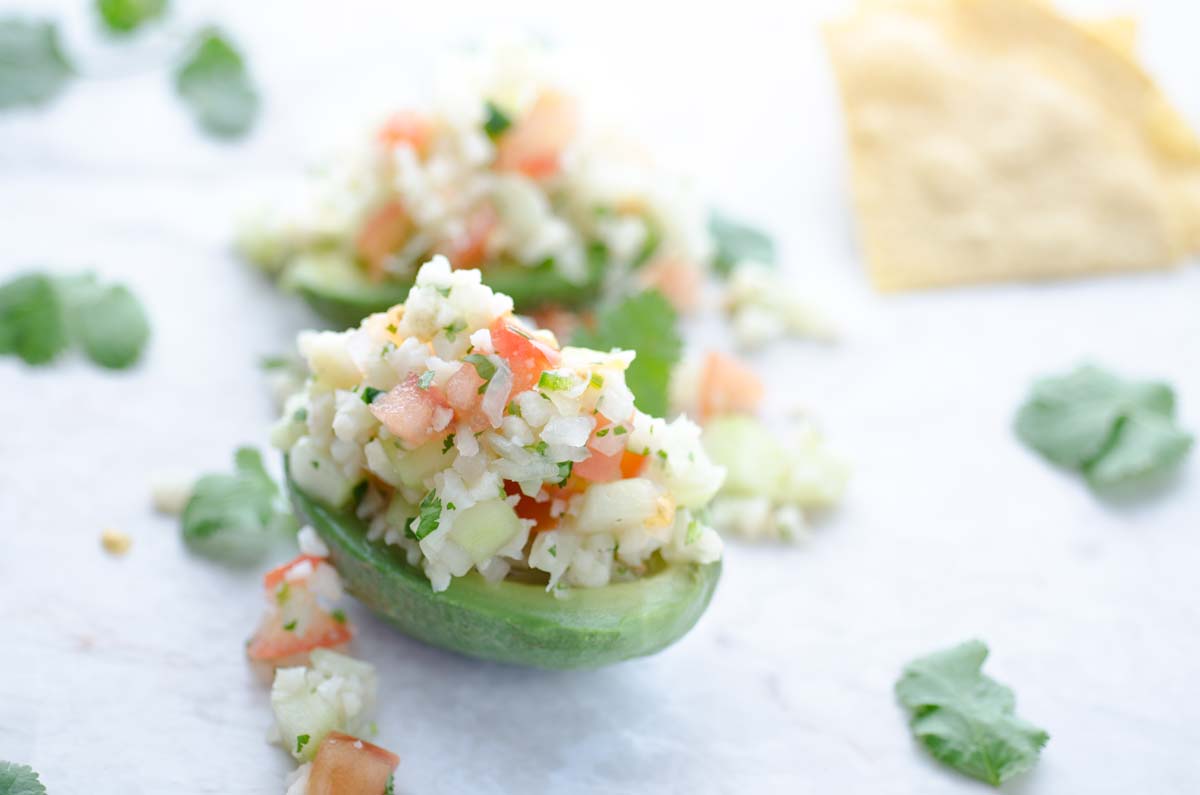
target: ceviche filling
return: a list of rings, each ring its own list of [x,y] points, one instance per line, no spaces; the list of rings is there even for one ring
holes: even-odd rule
[[[641,576],[668,562],[712,562],[721,556],[721,542],[707,522],[704,509],[721,484],[724,473],[704,452],[698,427],[685,417],[670,422],[639,412],[623,376],[635,353],[559,347],[554,335],[513,315],[512,300],[482,284],[479,270],[452,270],[446,258],[436,257],[421,268],[406,303],[364,319],[358,328],[342,332],[303,332],[298,345],[311,373],[302,391],[288,399],[272,441],[288,454],[290,477],[301,490],[331,506],[350,509],[368,523],[370,537],[405,549],[409,563],[421,566],[436,591],[473,570],[490,580],[536,577],[552,589],[570,586],[593,587]]]
[[[706,209],[687,184],[642,152],[591,122],[573,95],[558,85],[562,73],[546,52],[513,42],[494,43],[441,69],[433,102],[421,110],[400,110],[378,120],[349,151],[333,159],[292,203],[282,202],[248,218],[240,236],[241,251],[252,261],[287,278],[303,272],[344,273],[373,282],[410,281],[420,263],[437,253],[447,256],[456,268],[492,268],[502,263],[526,266],[531,278],[550,273],[572,285],[655,286],[684,305],[693,301],[714,253]]]

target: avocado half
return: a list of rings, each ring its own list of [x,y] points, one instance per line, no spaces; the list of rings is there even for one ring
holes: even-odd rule
[[[404,301],[412,285],[412,280],[369,281],[360,269],[340,255],[311,255],[293,265],[285,278],[286,286],[295,291],[321,316],[337,327],[356,326],[366,315],[384,311]],[[599,297],[603,265],[594,256],[590,262],[587,279],[581,285],[567,280],[549,263],[531,267],[511,262],[495,262],[482,267],[484,282],[495,291],[510,295],[518,312],[529,313],[549,305],[572,309],[594,302]]]
[[[287,487],[299,515],[312,526],[329,547],[332,560],[348,591],[408,635],[433,645],[485,660],[549,669],[595,668],[660,651],[688,633],[709,604],[721,573],[721,564],[670,564],[636,581],[612,584],[604,587],[572,589],[559,599],[542,585],[508,580],[490,584],[475,572],[453,579],[448,589],[436,594],[421,569],[408,564],[401,549],[366,539],[366,524],[349,511],[331,509],[302,492],[287,473]]]

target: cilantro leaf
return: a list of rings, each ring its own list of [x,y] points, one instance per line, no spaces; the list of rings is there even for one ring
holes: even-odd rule
[[[910,713],[910,727],[918,740],[936,759],[966,774],[996,786],[1033,766],[1050,735],[1015,716],[1015,698],[1012,690],[982,674],[981,667],[988,654],[987,646],[976,639],[910,662],[895,686],[896,697]]]
[[[27,274],[18,277],[0,287],[0,354],[13,353],[32,366],[49,362],[68,346],[68,334],[63,315],[60,296],[51,277],[41,274]]]
[[[110,32],[121,34],[131,33],[147,22],[162,16],[166,10],[167,0],[97,0],[96,8],[101,20]]]
[[[440,521],[440,515],[442,511],[442,503],[435,490],[431,490],[425,495],[419,506],[418,526],[414,533],[415,539],[420,540],[438,529]]]
[[[682,341],[676,327],[677,314],[671,304],[657,291],[649,290],[627,298],[621,303],[602,310],[598,315],[594,329],[579,329],[572,340],[573,345],[601,350],[616,348],[637,350],[637,357],[626,373],[626,380],[635,397],[635,403],[642,411],[655,416],[663,416],[668,411],[668,385],[672,368],[679,360],[682,350]]]
[[[40,782],[39,775],[28,766],[4,761],[0,761],[0,795],[45,795],[46,791],[45,786]]]
[[[235,452],[235,472],[231,474],[209,474],[201,477],[196,483],[181,518],[183,538],[190,548],[203,555],[236,563],[253,563],[267,552],[274,540],[296,523],[282,503],[278,486],[264,468],[261,456],[255,448],[243,447]]]
[[[49,21],[34,21],[10,17],[0,20],[0,110],[26,105],[39,105],[48,101],[58,94],[74,71],[61,49],[56,25]]]
[[[149,339],[150,327],[144,308],[134,294],[124,285],[110,285],[80,292],[74,299],[67,302],[68,322],[73,333],[90,359],[101,366],[113,369],[123,369],[135,364]]]
[[[1179,429],[1174,421],[1175,401],[1173,390],[1161,382],[1128,382],[1093,365],[1085,365],[1066,375],[1041,378],[1036,381],[1029,397],[1018,411],[1014,429],[1021,440],[1053,462],[1083,472],[1093,486],[1102,488],[1164,471],[1178,463],[1191,447],[1192,436]]]
[[[776,263],[776,253],[773,240],[760,230],[734,221],[714,211],[710,216],[709,231],[714,240],[716,247],[713,263],[714,268],[720,275],[728,275],[738,263],[749,260],[768,265]]]
[[[253,124],[259,108],[259,97],[251,83],[241,55],[216,29],[211,28],[201,32],[190,56],[175,73],[175,89],[189,106],[196,121],[205,131],[217,137],[234,138],[245,134]]]
[[[497,105],[490,101],[485,102],[485,119],[483,128],[486,134],[490,139],[495,140],[511,126],[512,122],[508,115],[503,112]]]

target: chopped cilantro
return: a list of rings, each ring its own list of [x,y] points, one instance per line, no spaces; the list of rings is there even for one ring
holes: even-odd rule
[[[506,414],[510,416],[522,417],[520,409],[514,401],[510,401],[506,408]]]
[[[555,544],[550,546],[548,550],[549,554],[553,557],[557,557],[557,545]]]
[[[389,333],[396,334],[398,331],[398,327],[393,323],[386,325],[386,329]]]
[[[419,506],[418,525],[414,533],[417,540],[423,539],[438,528],[440,521],[440,515],[442,511],[442,503],[435,490],[430,490],[422,500]]]
[[[477,390],[480,395],[485,391],[496,372],[496,366],[488,357],[481,354],[470,354],[464,357],[463,361],[473,365],[478,375],[484,382]]]
[[[456,507],[455,503],[451,502],[446,503],[446,510],[450,511],[454,511],[457,510]]]
[[[701,527],[699,522],[696,518],[692,518],[688,524],[685,539],[685,545],[690,545],[696,542],[701,537]]]
[[[301,407],[294,412],[291,419],[295,422],[301,423],[306,422],[308,415],[307,408]]]
[[[656,453],[658,457],[664,461],[667,461],[668,456],[665,450],[660,449]]]
[[[293,619],[283,625],[283,629],[290,632],[295,630],[297,625],[297,620]]]
[[[600,438],[607,436],[611,429],[606,427],[597,431],[596,434],[597,437]]]
[[[320,462],[316,460],[313,460],[310,462],[311,468],[315,469],[319,469],[320,465]]]
[[[627,432],[626,428],[622,425],[618,425],[613,429],[614,435],[618,436],[626,434]]]
[[[352,498],[355,505],[359,504],[365,496],[369,487],[369,482],[365,479],[354,485],[352,492]]]
[[[495,140],[502,134],[511,127],[512,123],[510,117],[506,114],[492,101],[489,100],[485,102],[485,120],[483,126],[484,131],[490,139]]]
[[[451,291],[451,287],[437,287],[436,290],[442,297],[449,297]]]
[[[394,774],[389,776],[385,790],[384,795],[395,795],[394,782]]]
[[[455,442],[455,434],[451,433],[445,438],[443,442],[443,446],[442,450],[443,454],[448,453],[453,446]]]
[[[654,290],[647,290],[599,312],[594,329],[579,328],[572,340],[573,345],[601,350],[621,349],[636,350],[637,356],[626,372],[626,380],[635,397],[637,407],[653,416],[664,416],[668,409],[668,387],[671,371],[682,353],[682,342],[677,329],[677,313],[661,294]]]
[[[377,397],[386,391],[368,386],[363,389],[361,398],[364,403],[370,405],[375,399]]]
[[[455,342],[458,333],[466,329],[468,324],[461,320],[456,320],[442,329],[448,341]]]
[[[567,461],[557,463],[559,480],[558,485],[560,486],[565,485],[567,481],[570,477],[573,469],[573,462]]]
[[[427,370],[418,378],[418,386],[422,389],[429,389],[435,376],[434,370]]]
[[[305,746],[311,739],[309,734],[301,734],[296,737],[296,753],[299,754]]]
[[[602,388],[604,384],[604,377],[598,373],[592,373],[589,381],[589,385],[598,389]]]
[[[545,455],[548,449],[548,443],[543,440],[539,440],[537,443],[532,446],[532,449],[540,455]]]
[[[331,616],[334,620],[336,622],[340,624],[345,624],[347,620],[346,614],[342,609],[338,608],[331,611]]]
[[[642,455],[647,457],[650,453],[650,448],[647,446],[643,448]]]
[[[285,604],[290,596],[290,584],[286,581],[284,581],[277,590],[276,595],[276,600],[279,605]]]

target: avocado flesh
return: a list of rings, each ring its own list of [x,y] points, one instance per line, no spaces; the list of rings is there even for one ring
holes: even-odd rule
[[[356,326],[366,315],[384,311],[404,301],[412,285],[411,278],[371,282],[357,266],[342,257],[322,257],[299,262],[286,275],[286,285],[300,294],[313,310],[332,324],[341,327]],[[549,263],[531,267],[511,262],[496,262],[482,266],[483,281],[494,291],[510,295],[518,312],[528,313],[552,305],[572,309],[595,301],[600,293],[601,272],[594,261],[584,284],[569,282]]]
[[[432,645],[486,660],[547,669],[594,668],[657,652],[675,642],[690,630],[707,607],[720,576],[721,564],[672,564],[635,581],[611,584],[602,588],[573,588],[561,599],[546,591],[545,585],[507,580],[490,584],[474,571],[452,580],[448,589],[436,594],[421,569],[408,565],[402,549],[366,539],[367,525],[350,511],[330,509],[302,492],[287,473],[287,486],[296,511],[324,540],[347,590],[406,634]]]

